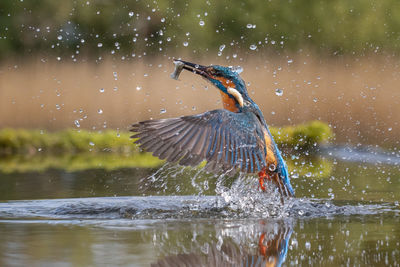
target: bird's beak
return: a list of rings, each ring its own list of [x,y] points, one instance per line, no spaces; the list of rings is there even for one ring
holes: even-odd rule
[[[209,67],[181,60],[175,59],[174,58],[174,63],[179,62],[184,64],[182,68],[186,70],[190,71],[196,74],[198,74],[208,79],[210,79]]]

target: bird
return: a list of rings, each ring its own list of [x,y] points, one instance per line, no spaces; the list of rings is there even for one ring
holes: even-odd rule
[[[135,143],[142,149],[163,160],[185,166],[196,166],[206,160],[205,170],[212,173],[221,173],[221,171],[238,172],[250,174],[258,174],[259,186],[262,191],[267,191],[267,181],[272,181],[271,186],[275,185],[281,197],[294,197],[294,191],[291,185],[287,166],[269,130],[268,126],[258,105],[250,98],[244,81],[240,76],[240,68],[213,65],[205,66],[174,58],[175,70],[171,77],[177,79],[181,72],[185,70],[201,76],[214,85],[219,91],[222,97],[223,109],[212,110],[201,114],[171,118],[141,121],[132,125],[131,131],[134,133],[131,137],[135,139]]]
[[[256,241],[251,239],[257,234],[257,227],[248,233],[244,229],[240,230],[242,234],[246,234],[245,239],[247,243],[243,243],[242,239],[239,241],[226,236],[222,240],[221,244],[210,241],[207,252],[204,256],[201,249],[191,242],[191,248],[183,248],[184,252],[180,252],[177,254],[172,254],[177,251],[174,249],[170,256],[168,254],[152,263],[151,267],[189,266],[202,266],[217,267],[224,266],[273,267],[280,267],[285,261],[287,256],[289,245],[289,241],[293,231],[289,225],[268,222],[264,229],[260,234],[258,245],[258,252],[254,251]],[[171,250],[168,246],[165,251]],[[260,222],[264,225],[264,220]],[[254,246],[248,246],[249,243]],[[171,246],[170,242],[166,243]]]

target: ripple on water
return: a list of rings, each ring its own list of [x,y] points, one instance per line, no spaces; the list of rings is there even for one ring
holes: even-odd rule
[[[65,199],[21,201],[13,201],[0,204],[0,220],[31,219],[35,218],[56,220],[115,219],[141,220],[148,219],[167,219],[222,218],[277,218],[326,217],[335,216],[368,215],[392,212],[400,212],[395,205],[389,203],[371,204],[342,204],[323,199],[308,199],[304,198],[298,199],[294,198],[286,201],[283,205],[277,205],[273,206],[264,198],[267,204],[263,204],[258,196],[248,197],[242,202],[237,200],[230,202],[220,196],[202,196],[198,197],[188,196],[150,196],[146,197],[112,197]]]
[[[198,195],[174,196],[172,192],[165,191],[166,196],[105,197],[43,200],[9,201],[0,204],[0,220],[27,220],[35,218],[51,220],[123,220],[127,219],[132,220],[184,219],[237,218],[289,218],[347,216],[354,215],[368,215],[393,212],[399,214],[399,208],[393,203],[378,203],[374,204],[358,202],[354,203],[334,201],[327,199],[293,198],[281,199],[280,195],[277,190],[262,192],[259,188],[257,180],[245,175],[238,175],[231,180],[228,175],[223,174],[215,176],[216,181],[215,188],[209,188],[206,182],[211,177],[203,177],[198,170],[188,174],[184,169],[175,167],[171,168],[168,165],[143,181],[142,185],[146,188],[156,185],[166,188],[177,188],[167,184],[170,180],[192,177],[191,184],[194,188],[198,188]],[[213,192],[217,195],[205,196],[205,192]],[[175,194],[184,192],[176,190]],[[273,185],[266,188],[274,188]]]

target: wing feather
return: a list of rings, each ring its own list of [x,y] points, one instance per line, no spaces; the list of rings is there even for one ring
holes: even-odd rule
[[[162,159],[172,162],[178,162],[182,165],[196,166],[203,160],[207,160],[206,169],[213,172],[219,172],[222,170],[235,169],[239,169],[243,172],[253,173],[261,170],[266,164],[265,160],[266,154],[266,145],[262,133],[263,126],[253,113],[236,113],[225,110],[215,110],[201,114],[169,119],[153,120],[145,121],[134,124],[131,130],[135,133],[131,138],[136,138],[135,142],[143,149]]]

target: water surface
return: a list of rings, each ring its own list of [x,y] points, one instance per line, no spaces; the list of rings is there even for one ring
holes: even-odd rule
[[[197,170],[167,165],[160,170],[136,169],[125,169],[106,171],[101,169],[72,172],[53,169],[42,172],[0,174],[0,266],[51,265],[81,265],[176,266],[242,266],[262,266],[266,264],[292,266],[385,265],[400,266],[400,173],[394,160],[375,164],[362,159],[354,160],[357,153],[353,151],[351,161],[333,151],[326,158],[296,159],[291,163],[293,183],[297,198],[281,202],[280,197],[272,189],[268,194],[258,191],[256,179],[249,177],[229,177],[209,175]]]

